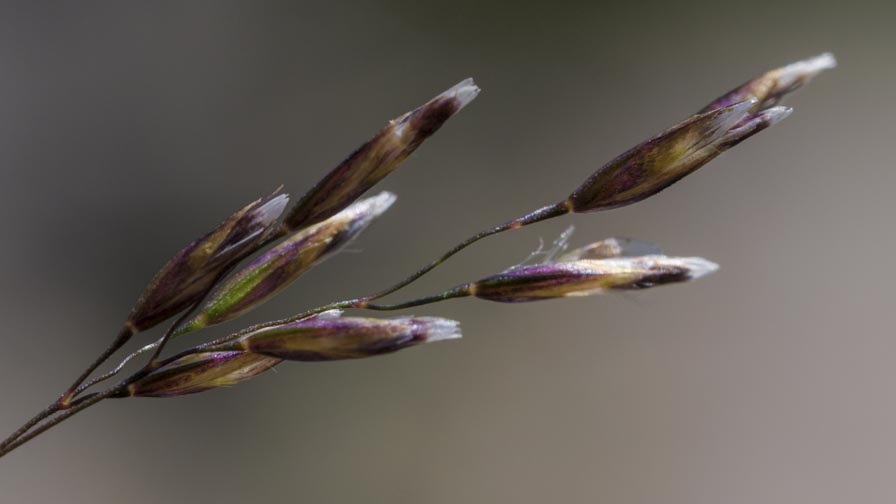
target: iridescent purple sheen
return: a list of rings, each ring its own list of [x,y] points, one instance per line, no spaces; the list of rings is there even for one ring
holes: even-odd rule
[[[247,351],[281,359],[303,361],[323,361],[362,358],[390,353],[426,342],[460,337],[456,322],[435,317],[409,317],[387,320],[367,318],[338,317],[307,319],[260,330],[246,336],[239,342],[239,346]]]
[[[568,262],[564,263],[549,263],[515,268],[502,273],[475,282],[475,296],[486,300],[511,303],[541,300],[558,296],[551,296],[533,295],[533,293],[548,292],[559,286],[579,282],[594,274],[589,269],[584,267],[579,262]]]
[[[240,383],[268,370],[278,364],[281,360],[240,351],[224,351],[203,353],[186,356],[171,363],[129,386],[128,391],[130,396],[151,397],[170,397],[196,393],[211,389]]]
[[[617,257],[595,260],[590,259],[551,263],[519,267],[474,283],[470,291],[479,298],[500,302],[515,303],[574,296],[583,296],[610,289],[641,289],[669,283],[693,280],[716,270],[718,266],[702,258],[690,257],[667,257],[660,254],[634,257]]]

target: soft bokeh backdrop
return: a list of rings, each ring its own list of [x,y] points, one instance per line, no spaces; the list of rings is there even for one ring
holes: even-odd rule
[[[257,322],[386,286],[473,232],[563,197],[602,162],[682,118],[755,73],[824,51],[834,51],[842,65],[787,102],[797,110],[787,121],[747,142],[654,199],[620,210],[565,219],[491,239],[462,254],[407,293],[420,294],[505,268],[575,223],[574,245],[614,235],[650,239],[677,255],[702,255],[723,265],[720,272],[697,283],[634,294],[512,306],[465,300],[413,311],[462,319],[466,338],[365,361],[285,366],[236,388],[178,399],[113,401],[86,412],[0,461],[0,501],[9,503],[310,502],[779,504],[894,501],[893,468],[896,463],[896,336],[892,328],[895,176],[892,156],[896,35],[891,2],[829,0],[757,3],[690,0],[674,2],[217,2],[4,2],[0,8],[0,213],[4,221],[0,263],[0,431],[9,432],[57,395],[110,339],[145,283],[174,252],[239,207],[282,183],[295,197],[388,120],[470,75],[485,91],[380,187],[398,193],[398,204],[355,243],[249,319]]]

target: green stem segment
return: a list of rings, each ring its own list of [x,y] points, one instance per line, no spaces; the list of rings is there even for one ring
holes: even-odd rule
[[[238,261],[234,263],[223,269],[203,293],[201,297],[173,323],[165,333],[156,343],[156,347],[149,361],[147,367],[158,368],[156,364],[167,343],[177,334],[175,333],[186,320],[199,308],[206,297],[237,265]],[[287,232],[282,228],[278,228],[275,232],[256,248],[260,249],[283,237]],[[105,378],[100,378],[105,379],[115,375],[117,370]]]
[[[380,311],[386,311],[397,310],[439,302],[454,298],[466,297],[472,294],[471,288],[471,284],[464,284],[438,294],[424,297],[402,303],[388,305],[366,304],[362,307],[365,309]]]

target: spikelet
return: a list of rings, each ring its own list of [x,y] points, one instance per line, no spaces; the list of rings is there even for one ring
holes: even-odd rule
[[[358,201],[329,219],[296,232],[278,245],[262,255],[217,287],[197,313],[178,330],[177,335],[217,324],[238,317],[277,295],[312,267],[324,260],[363,231],[373,220],[387,210],[395,200],[395,196],[387,191],[378,195]]]
[[[382,319],[332,316],[313,318],[266,328],[248,334],[233,344],[232,348],[286,360],[309,361],[322,361],[363,358],[392,352],[424,343],[460,338],[461,334],[456,321],[437,317],[404,317],[392,319]]]
[[[280,359],[254,354],[236,351],[212,352],[192,354],[176,360],[136,382],[129,385],[123,395],[146,397],[171,397],[202,392],[210,389],[234,385],[249,379],[270,369],[280,363]]]
[[[276,228],[276,221],[288,202],[288,196],[275,193],[254,201],[230,217],[208,234],[190,244],[168,261],[143,292],[128,318],[128,325],[135,331],[149,329],[199,301],[204,293],[217,281],[223,272],[259,248]]]
[[[611,290],[641,289],[667,284],[694,280],[719,269],[716,264],[698,257],[670,257],[659,255],[648,255],[636,257],[618,257],[598,260],[588,259],[519,267],[478,281],[471,285],[470,292],[478,298],[493,301],[511,303],[591,295]]]
[[[461,110],[477,96],[480,90],[470,78],[457,84],[416,109],[393,120],[370,140],[361,146],[317,183],[287,214],[282,225],[289,230],[295,230],[312,225],[334,215],[346,207],[374,185],[393,171],[429,137],[433,134],[450,118]]]

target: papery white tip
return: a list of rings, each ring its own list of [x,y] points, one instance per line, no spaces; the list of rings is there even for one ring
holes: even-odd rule
[[[809,80],[822,71],[835,68],[837,64],[835,57],[830,53],[825,53],[814,57],[793,63],[781,68],[778,75],[779,83],[779,87],[788,87],[798,80]]]
[[[689,147],[689,152],[694,152],[705,147],[716,143],[724,138],[732,128],[746,118],[750,111],[758,102],[758,98],[752,97],[751,98],[728,106],[721,109],[721,113],[719,113],[719,109],[713,110],[699,117],[705,117],[710,114],[719,114],[712,122],[707,123],[712,130],[696,141],[693,145]]]
[[[782,106],[777,106],[764,110],[760,115],[768,121],[769,125],[774,125],[790,116],[793,111],[793,108]]]
[[[374,216],[379,216],[391,207],[398,198],[395,194],[388,191],[382,191],[381,193],[358,202],[358,204],[365,205],[368,212],[369,212]]]
[[[832,53],[824,53],[817,56],[788,65],[781,70],[787,72],[799,72],[805,74],[810,74],[814,75],[819,73],[824,70],[836,68],[837,64],[836,59]]]
[[[381,215],[397,200],[397,196],[390,192],[384,191],[376,195],[355,202],[341,212],[339,215],[351,218],[355,216],[363,216],[368,219],[372,219]]]
[[[458,100],[458,112],[478,96],[481,90],[474,82],[472,78],[468,78],[445,91],[442,95],[446,97],[452,96]]]
[[[750,97],[750,98],[741,102],[733,104],[728,107],[729,111],[728,114],[732,116],[741,115],[741,117],[744,115],[756,105],[759,99],[755,97]]]
[[[789,107],[777,106],[762,111],[752,116],[738,127],[730,130],[722,141],[733,142],[738,142],[749,136],[778,123],[786,118],[792,113],[793,109]]]
[[[837,67],[837,61],[834,55],[830,52],[826,52],[808,60],[814,67],[819,69],[819,71],[827,69],[832,69]]]
[[[462,337],[459,326],[459,322],[453,320],[436,317],[420,317],[413,320],[423,325],[423,331],[426,335],[426,342],[433,342],[454,339],[458,339]]]
[[[255,211],[258,212],[258,218],[263,226],[267,226],[276,220],[281,215],[289,200],[288,194],[281,194],[266,202]]]
[[[688,275],[691,280],[695,280],[718,270],[719,269],[719,265],[703,258],[697,257],[687,257],[685,258],[680,258],[681,264],[688,268],[689,271]]]

